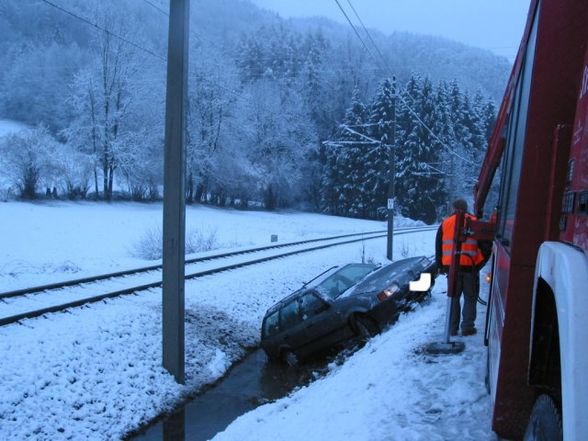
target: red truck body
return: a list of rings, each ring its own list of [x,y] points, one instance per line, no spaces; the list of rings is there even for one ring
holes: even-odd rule
[[[580,377],[588,375],[588,357],[577,356],[582,344],[588,348],[581,326],[588,327],[588,157],[588,3],[584,0],[532,0],[525,31],[481,170],[475,193],[475,213],[480,217],[494,177],[500,175],[500,192],[493,252],[492,280],[486,330],[488,349],[488,376],[493,406],[493,429],[500,435],[509,439],[521,439],[535,401],[542,394],[550,395],[563,416],[564,440],[588,440],[588,423],[580,422],[582,413],[588,419],[588,393],[588,383]]]

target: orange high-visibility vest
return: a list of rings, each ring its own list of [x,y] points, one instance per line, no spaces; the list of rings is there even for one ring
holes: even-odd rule
[[[450,266],[451,262],[451,256],[453,248],[456,216],[456,214],[453,214],[442,223],[442,265],[446,266]],[[476,266],[484,260],[484,256],[479,248],[476,240],[470,237],[468,237],[465,242],[462,243],[461,250],[460,261],[459,259],[460,266],[465,266],[467,267]],[[464,217],[473,220],[477,220],[475,216],[466,213]]]

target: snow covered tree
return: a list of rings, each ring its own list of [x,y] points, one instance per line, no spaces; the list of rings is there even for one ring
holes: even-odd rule
[[[369,208],[368,215],[373,219],[380,213],[384,214],[392,178],[392,163],[393,149],[396,142],[395,138],[396,122],[396,87],[395,80],[386,79],[382,82],[371,107],[369,119],[369,137],[379,142],[365,153],[365,183],[362,191],[369,195]]]
[[[129,117],[129,108],[136,92],[136,83],[132,82],[139,69],[139,59],[134,48],[122,40],[115,38],[109,33],[101,32],[97,40],[93,59],[87,68],[76,76],[72,89],[71,100],[76,117],[66,132],[70,140],[75,142],[94,156],[98,170],[95,173],[95,186],[98,191],[98,172],[101,172],[102,182],[102,192],[104,199],[110,201],[113,195],[114,175],[119,165],[119,157],[128,144],[123,138],[127,133],[126,123]],[[125,36],[129,33],[124,22],[104,9],[96,18],[104,28],[113,30],[116,34]]]
[[[438,109],[432,84],[428,79],[421,80],[413,77],[407,85],[405,95],[405,107],[401,120],[403,124],[402,131],[402,144],[399,144],[398,153],[397,193],[399,205],[404,216],[432,223],[437,220],[437,208],[444,203],[446,196],[444,189],[444,178],[440,165],[441,151],[442,147],[438,133],[444,133],[442,114]]]
[[[0,139],[0,165],[5,175],[19,191],[22,199],[35,199],[37,195],[37,189],[43,177],[51,167],[51,156],[56,147],[56,142],[43,125],[33,129],[26,129]]]
[[[226,115],[229,99],[224,91],[215,83],[207,79],[203,73],[195,73],[192,77],[193,88],[189,93],[187,143],[187,156],[186,195],[187,201],[201,202],[211,190],[211,180],[213,176],[213,169],[219,156],[219,142],[223,125]]]
[[[360,217],[366,216],[366,212],[369,201],[368,195],[362,191],[365,180],[365,164],[364,157],[366,150],[373,147],[371,142],[367,142],[362,136],[366,133],[367,109],[360,99],[357,87],[353,93],[350,106],[347,110],[343,122],[337,131],[335,138],[326,144],[325,159],[326,164],[323,182],[324,189],[323,194],[323,202],[328,212],[339,215],[346,215]]]
[[[305,162],[316,145],[316,134],[308,116],[302,97],[291,90],[281,90],[275,82],[268,80],[261,80],[249,86],[250,99],[243,99],[247,106],[242,110],[246,113],[249,126],[246,130],[248,158],[255,167],[258,183],[266,208],[271,209],[286,206],[300,197],[304,190],[302,179],[302,170]]]

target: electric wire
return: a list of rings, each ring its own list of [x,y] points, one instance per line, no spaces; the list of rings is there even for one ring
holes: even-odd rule
[[[124,42],[129,45],[134,47],[164,62],[166,62],[165,58],[146,48],[123,37],[81,16],[63,7],[48,0],[40,0],[44,3],[70,16],[107,34]]]
[[[390,73],[392,71],[385,58],[377,45],[369,32],[366,27],[363,21],[356,10],[351,1],[352,0],[347,0],[347,2],[351,8],[355,16],[361,25],[365,33],[382,60],[385,66]]]
[[[149,0],[142,0],[153,8],[157,10],[164,15],[168,17],[169,17],[169,13],[167,12],[159,6]]]
[[[367,46],[353,23],[350,19],[348,15],[343,8],[339,1],[340,0],[334,0],[353,30],[355,34],[358,38],[366,51],[377,62],[376,58],[373,55],[370,50]]]
[[[469,164],[476,165],[474,162],[462,156],[446,144],[422,119],[418,114],[407,102],[402,95],[396,94],[407,109],[416,119],[421,126],[435,139],[439,142],[442,147],[449,153]],[[394,75],[385,58],[366,27],[360,17],[350,0],[347,1],[364,30],[370,41],[379,55],[384,66],[388,73],[394,77]],[[359,34],[355,26],[343,8],[338,0],[334,0],[349,24],[368,53],[378,65],[379,61],[367,47],[363,39]]]

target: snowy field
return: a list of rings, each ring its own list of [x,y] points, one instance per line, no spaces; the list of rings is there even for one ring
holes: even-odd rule
[[[284,259],[186,282],[186,386],[178,386],[161,366],[161,290],[155,290],[0,327],[0,440],[116,440],[139,427],[207,384],[219,378],[236,361],[258,344],[261,318],[268,306],[329,266],[365,259],[385,261],[385,240],[378,239]],[[489,402],[483,383],[485,355],[481,335],[466,338],[466,352],[458,356],[431,358],[418,353],[421,344],[441,339],[445,299],[441,279],[431,301],[409,314],[354,355],[343,366],[333,366],[325,378],[241,417],[215,439],[232,440],[491,440]],[[120,267],[145,265],[146,261],[129,255],[129,248],[142,231],[162,219],[160,205],[69,203],[34,204],[0,203],[0,267],[22,268],[18,273],[1,273],[2,285],[11,280],[15,286],[71,277],[70,266],[78,273],[106,272]],[[278,234],[281,242],[316,236],[383,229],[383,223],[296,213],[273,214],[200,208],[188,208],[188,227],[215,228],[218,243],[228,248],[269,243],[269,234]],[[398,237],[395,241],[396,257],[433,254],[434,231]],[[483,328],[483,317],[480,313],[478,327]]]
[[[72,203],[55,201],[34,203],[0,202],[0,291],[4,291],[63,280],[110,272],[153,264],[161,261],[147,261],[137,256],[137,245],[143,242],[145,237],[159,234],[162,220],[162,204],[119,203],[110,204],[87,202]],[[369,221],[294,212],[278,214],[259,212],[228,210],[198,206],[188,206],[186,216],[186,236],[212,240],[214,250],[268,245],[272,234],[277,235],[280,243],[330,235],[365,232],[386,229],[384,222]],[[413,225],[414,221],[399,219],[399,226]]]

